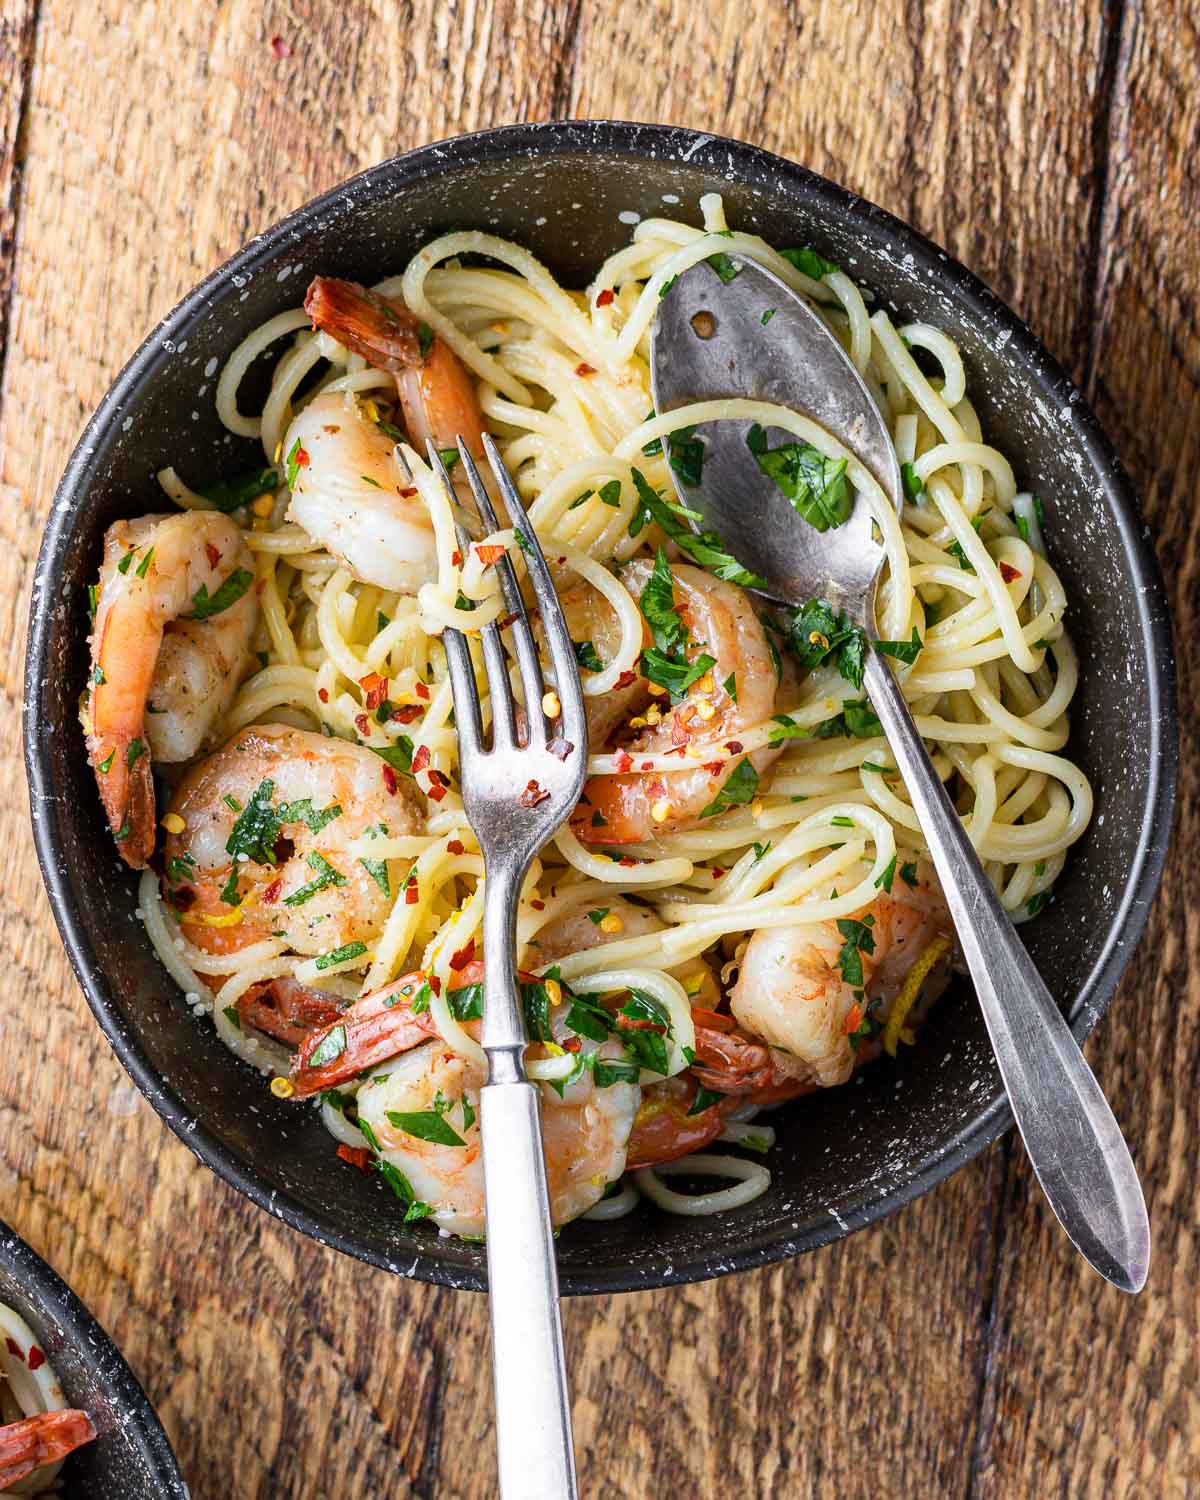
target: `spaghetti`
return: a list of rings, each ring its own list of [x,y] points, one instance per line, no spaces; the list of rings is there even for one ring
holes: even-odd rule
[[[201,527],[216,507],[239,518],[247,566],[206,584],[206,601],[244,572],[259,670],[231,687],[205,743],[225,745],[178,784],[166,820],[166,878],[142,875],[140,912],[167,969],[240,1057],[275,1076],[276,1093],[323,1094],[321,1112],[347,1160],[382,1171],[410,1207],[464,1233],[482,1220],[447,1185],[477,1148],[473,1104],[484,1060],[474,1035],[483,866],[457,790],[457,745],[441,630],[505,622],[494,562],[505,553],[521,572],[521,537],[508,527],[460,549],[455,522],[466,518],[420,450],[424,436],[447,443],[474,420],[496,436],[556,577],[581,665],[592,739],[585,802],[529,871],[517,917],[534,1075],[545,1082],[547,1124],[575,1098],[579,1116],[561,1132],[563,1198],[555,1217],[610,1215],[637,1201],[626,1180],[671,1211],[721,1211],[765,1191],[770,1172],[749,1158],[685,1155],[717,1139],[754,1152],[771,1133],[746,1126],[755,1109],[833,1082],[879,1051],[893,1000],[903,991],[905,1013],[887,1033],[888,1051],[908,1040],[946,976],[949,926],[895,762],[863,697],[856,634],[820,600],[795,613],[765,609],[738,563],[667,500],[673,476],[703,461],[702,423],[735,420],[751,434],[747,458],[834,511],[856,493],[872,506],[886,553],[876,623],[922,733],[1006,909],[1020,922],[1040,910],[1092,811],[1088,780],[1064,752],[1078,663],[1063,622],[1067,596],[1045,552],[1040,501],[1018,491],[1008,459],[985,442],[954,342],[929,324],[897,325],[843,272],[810,250],[781,252],[726,225],[719,197],[702,199],[703,227],[646,219],[582,292],[568,291],[523,247],[474,230],[441,235],[374,290],[315,282],[308,310],[280,313],[235,349],[217,383],[217,410],[231,433],[261,440],[267,469],[202,493],[164,469],[162,490]],[[898,517],[867,470],[807,416],[768,403],[729,399],[655,415],[649,392],[648,339],[656,308],[678,275],[701,260],[728,276],[748,257],[809,299],[841,340],[889,422],[907,494]],[[260,415],[238,406],[243,377],[263,357],[276,361]],[[655,1172],[730,1176],[732,1185],[689,1202]],[[145,560],[149,536],[118,550],[127,591]],[[97,770],[107,746],[96,687],[88,726]],[[366,755],[383,781],[363,794],[348,760]],[[93,656],[102,672],[107,601],[103,581]],[[248,807],[276,842],[249,839]],[[454,1065],[435,1091],[435,1053]]]

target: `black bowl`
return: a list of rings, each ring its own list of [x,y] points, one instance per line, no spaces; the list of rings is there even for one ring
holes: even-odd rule
[[[937,323],[958,340],[987,435],[1014,460],[1021,483],[1048,498],[1048,540],[1072,601],[1070,623],[1083,660],[1071,748],[1097,788],[1097,817],[1072,856],[1055,901],[1026,932],[1037,963],[1082,1039],[1106,1007],[1144,921],[1161,872],[1171,819],[1177,750],[1169,622],[1159,576],[1124,475],[1084,401],[1022,323],[964,268],[895,218],[790,162],[724,138],[661,127],[606,123],[555,123],[498,129],[425,148],[378,166],[283,220],[205,281],[150,335],[105,398],[74,453],[55,501],[35,580],[27,670],[25,741],[37,847],[60,930],[87,998],[129,1072],[180,1138],[228,1181],[293,1226],[375,1264],[454,1287],[481,1288],[485,1270],[480,1249],[401,1222],[379,1184],[342,1166],[315,1116],[280,1103],[186,1009],[135,920],[134,883],[116,862],[74,718],[85,675],[85,582],[95,576],[106,524],[161,504],[153,473],[168,462],[190,477],[246,469],[253,451],[224,434],[211,404],[211,372],[250,328],[298,301],[315,272],[371,280],[398,269],[436,232],[478,226],[521,241],[570,284],[583,285],[602,258],[627,240],[629,214],[696,216],[701,193],[724,192],[730,222],[782,245],[812,243],[903,314]],[[559,1240],[560,1276],[567,1292],[631,1289],[688,1281],[777,1260],[841,1237],[915,1197],[979,1152],[1011,1123],[980,1016],[966,987],[941,1002],[919,1045],[900,1062],[866,1069],[851,1086],[796,1102],[783,1118],[771,1192],[740,1211],[702,1220],[664,1216],[646,1206],[616,1223],[569,1225]]]
[[[166,1436],[150,1402],[123,1357],[94,1318],[55,1272],[4,1224],[0,1222],[0,1299],[27,1321],[60,1381],[68,1405],[86,1411],[97,1428],[98,1439],[70,1455],[62,1470],[61,1483],[68,1500],[188,1500],[189,1492],[179,1471]]]

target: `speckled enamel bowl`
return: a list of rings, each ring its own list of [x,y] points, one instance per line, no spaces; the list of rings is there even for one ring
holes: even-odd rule
[[[900,314],[942,326],[959,343],[985,431],[1014,462],[1020,484],[1048,498],[1048,541],[1071,601],[1070,624],[1082,661],[1071,748],[1097,790],[1097,817],[1073,853],[1053,904],[1024,932],[1040,968],[1082,1039],[1108,1004],[1158,884],[1171,820],[1177,747],[1168,616],[1158,574],[1126,479],[1087,405],[1026,327],[961,265],[883,211],[789,161],[720,137],[661,127],[576,122],[512,127],[455,139],[385,162],[286,218],[207,279],[147,338],[98,408],[67,468],[46,533],[34,589],[27,674],[26,750],[38,851],[62,936],[92,1008],[125,1066],[173,1131],[221,1176],[292,1226],[375,1264],[458,1288],[484,1285],[483,1251],[419,1225],[404,1226],[381,1184],[340,1164],[315,1114],[275,1100],[190,1011],[151,951],[135,915],[135,882],[114,858],[76,721],[76,698],[85,678],[85,582],[96,575],[103,530],[113,519],[161,505],[153,473],[167,462],[189,475],[245,469],[255,455],[220,429],[211,399],[211,374],[248,330],[300,299],[315,272],[371,280],[398,270],[436,232],[474,226],[521,240],[569,284],[583,285],[600,260],[627,240],[630,222],[665,212],[697,222],[700,194],[722,191],[730,222],[779,244],[812,243]],[[570,1293],[641,1288],[708,1277],[789,1257],[843,1236],[906,1203],[978,1153],[1011,1123],[979,1013],[965,985],[941,1001],[917,1046],[898,1063],[869,1067],[849,1086],[797,1101],[780,1115],[771,1192],[741,1210],[706,1219],[669,1217],[646,1205],[622,1221],[568,1225],[558,1242],[561,1280]]]
[[[90,1313],[51,1268],[7,1226],[0,1222],[0,1301],[13,1309],[28,1323],[60,1381],[68,1405],[88,1412],[97,1430],[97,1439],[68,1457],[59,1477],[67,1500],[188,1500],[189,1494],[157,1416],[125,1360]]]

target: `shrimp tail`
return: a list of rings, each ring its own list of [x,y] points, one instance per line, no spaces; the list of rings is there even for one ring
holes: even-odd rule
[[[313,989],[286,976],[253,986],[240,997],[237,1003],[239,1018],[243,1026],[249,1026],[291,1046],[300,1046],[314,1029],[331,1027],[340,1017],[341,1011],[337,999],[326,992]]]
[[[691,1071],[700,1084],[716,1092],[735,1097],[742,1102],[779,1103],[810,1091],[813,1085],[810,1079],[792,1072],[782,1065],[773,1049],[744,1035],[727,1016],[715,1012],[693,1009],[696,1037],[695,1048],[696,1062]]]
[[[111,736],[103,739],[90,735],[88,748],[103,806],[120,853],[125,862],[136,870],[146,868],[155,846],[156,804],[149,754],[139,751],[133,765],[128,764],[136,741],[123,742]]]
[[[372,366],[398,373],[423,363],[425,355],[419,333],[420,323],[400,302],[383,297],[361,284],[337,278],[317,276],[311,283],[306,294],[304,308],[314,327],[327,333],[345,347],[367,360]]]
[[[680,1075],[666,1084],[647,1091],[635,1120],[627,1148],[626,1169],[633,1170],[662,1163],[701,1149],[717,1138],[724,1127],[723,1101],[715,1102],[692,1114],[698,1090],[697,1080],[692,1075]],[[730,1098],[727,1104],[732,1107],[742,1101]]]
[[[76,1449],[98,1437],[96,1429],[85,1412],[75,1409],[64,1409],[39,1414],[18,1422],[0,1427],[0,1492],[6,1492],[15,1484],[46,1465],[59,1462]]]
[[[299,1099],[346,1082],[364,1069],[371,1068],[440,1034],[429,1012],[413,1012],[412,1004],[428,976],[417,970],[355,1002],[332,1022],[306,1034],[293,1061],[290,1078]]]

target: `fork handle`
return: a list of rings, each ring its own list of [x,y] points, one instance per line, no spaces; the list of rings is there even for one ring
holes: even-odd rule
[[[520,1078],[518,1054],[502,1053],[491,1055],[493,1080],[503,1070],[511,1075],[506,1081],[492,1081],[480,1091],[480,1114],[486,1206],[486,1233],[500,1493],[504,1500],[576,1500],[578,1492],[575,1475],[569,1397],[540,1121],[540,1101],[536,1086]]]

